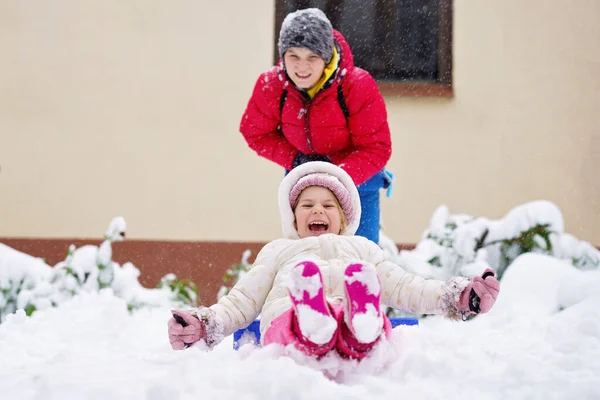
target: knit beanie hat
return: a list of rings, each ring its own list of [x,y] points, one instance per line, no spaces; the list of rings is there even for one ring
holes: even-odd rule
[[[333,29],[331,23],[323,12],[316,8],[309,8],[288,14],[284,20],[281,27],[278,44],[280,57],[283,58],[284,53],[290,48],[295,47],[305,48],[320,56],[328,65],[333,55],[334,44]]]

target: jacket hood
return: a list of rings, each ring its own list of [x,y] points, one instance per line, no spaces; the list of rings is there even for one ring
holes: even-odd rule
[[[361,213],[361,207],[359,195],[356,187],[351,177],[342,169],[331,163],[318,161],[303,164],[291,170],[283,179],[279,187],[278,201],[282,224],[282,229],[284,237],[288,239],[298,239],[300,238],[294,224],[295,217],[290,202],[290,194],[292,189],[301,178],[314,173],[324,173],[332,176],[336,178],[342,183],[349,193],[354,208],[354,212],[351,218],[347,216],[348,220],[348,224],[345,230],[341,232],[341,235],[348,236],[354,235],[359,225]]]
[[[348,71],[354,68],[354,61],[352,52],[349,45],[343,35],[338,31],[334,29],[333,32],[334,36],[334,40],[338,47],[340,54],[340,62],[339,67],[342,71],[344,75],[347,72],[343,69],[348,70]]]

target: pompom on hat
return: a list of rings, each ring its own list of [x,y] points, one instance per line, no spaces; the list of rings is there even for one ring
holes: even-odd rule
[[[316,8],[310,8],[301,10],[288,14],[284,20],[281,27],[278,44],[280,58],[283,58],[284,54],[289,48],[296,47],[305,48],[316,54],[324,60],[326,64],[330,62],[333,56],[334,46],[333,28],[329,20],[323,12]]]
[[[293,207],[302,191],[311,186],[322,186],[332,191],[338,200],[348,221],[348,225],[341,234],[350,236],[355,234],[360,222],[361,208],[359,195],[356,187],[351,177],[342,169],[332,163],[316,161],[303,164],[291,170],[282,181],[279,188],[279,205],[282,221],[282,229],[285,237],[291,239],[299,239],[298,233],[294,225],[294,214]]]

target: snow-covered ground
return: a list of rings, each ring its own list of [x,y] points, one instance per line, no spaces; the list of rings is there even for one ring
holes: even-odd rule
[[[381,345],[371,358],[358,365],[340,362],[334,357],[327,358],[319,365],[313,365],[307,360],[282,357],[280,347],[258,349],[246,344],[237,352],[233,350],[231,336],[211,352],[204,352],[200,345],[179,352],[171,350],[167,336],[168,307],[145,308],[129,313],[124,300],[113,295],[110,288],[96,293],[83,292],[56,307],[37,311],[29,318],[21,311],[7,316],[0,326],[0,399],[152,399],[262,399],[487,399],[600,399],[600,290],[600,269],[581,271],[566,261],[538,254],[525,254],[516,259],[504,275],[499,299],[492,312],[467,322],[451,322],[438,317],[423,318],[418,327],[397,327],[390,341]],[[326,378],[320,369],[339,374],[337,381]]]

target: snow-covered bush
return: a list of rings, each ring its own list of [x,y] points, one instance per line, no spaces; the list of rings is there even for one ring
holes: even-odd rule
[[[389,258],[410,272],[427,278],[444,279],[457,275],[471,277],[480,275],[488,266],[496,271],[498,279],[501,279],[507,269],[518,256],[525,253],[539,253],[568,261],[574,266],[583,270],[597,269],[600,265],[600,251],[590,244],[565,233],[562,213],[556,205],[548,201],[535,201],[512,208],[502,219],[496,220],[461,214],[451,215],[447,206],[441,206],[434,212],[429,225],[415,249],[398,251],[393,241],[383,234],[380,244]]]
[[[195,284],[188,280],[178,280],[174,274],[164,276],[156,289],[144,288],[139,282],[140,271],[131,262],[120,265],[112,260],[112,242],[125,240],[126,222],[121,216],[112,220],[100,246],[88,245],[77,248],[73,245],[69,247],[66,258],[52,267],[39,259],[17,251],[0,243],[0,323],[9,315],[19,309],[24,309],[28,316],[37,310],[59,305],[81,292],[96,292],[102,290],[112,291],[114,295],[125,300],[130,310],[145,307],[172,306],[176,307],[197,306],[198,290]]]
[[[196,284],[191,280],[187,278],[182,279],[178,279],[175,274],[169,273],[161,279],[157,287],[159,289],[167,289],[172,295],[173,302],[186,306],[197,306],[200,302],[198,295],[198,289]]]
[[[242,257],[240,263],[234,265],[227,269],[224,275],[223,280],[224,285],[221,286],[218,292],[217,296],[217,300],[228,293],[243,275],[250,269],[251,265],[248,260],[251,255],[251,251],[248,249],[243,252]]]
[[[563,216],[557,206],[548,201],[535,201],[512,208],[503,219],[495,220],[461,214],[452,215],[446,206],[440,206],[433,215],[428,228],[414,250],[395,252],[388,243],[385,247],[389,257],[410,272],[429,278],[444,279],[454,275],[459,275],[471,277],[482,273],[485,268],[492,267],[500,280],[505,271],[517,256],[529,252],[546,254],[561,259],[567,260],[579,269],[592,269],[600,266],[600,251],[587,242],[579,240],[564,232]]]
[[[16,251],[5,245],[0,243],[0,322],[4,320],[7,315],[19,309],[24,309],[27,315],[31,315],[35,310],[50,307],[54,305],[51,297],[52,288],[49,283],[52,272],[51,268],[41,260]]]

